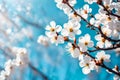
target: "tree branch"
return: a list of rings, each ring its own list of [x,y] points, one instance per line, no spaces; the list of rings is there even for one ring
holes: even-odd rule
[[[41,76],[44,80],[48,80],[48,78],[44,73],[40,71],[36,68],[30,63],[28,64],[30,68]]]
[[[112,46],[114,47],[104,48],[99,48],[95,47],[97,48],[93,50],[88,50],[89,52],[93,52],[103,50],[107,50],[105,51],[110,50],[111,50],[115,49],[120,48],[120,46]]]
[[[115,40],[108,37],[104,34],[103,33],[101,29],[101,26],[100,28],[95,26],[91,24],[84,18],[79,14],[78,14],[74,8],[67,2],[65,4],[69,6],[77,16],[78,16],[85,21],[88,25],[89,26],[94,26],[92,27],[97,28],[102,35],[102,37],[103,37],[108,40],[114,42],[120,42],[120,40]]]

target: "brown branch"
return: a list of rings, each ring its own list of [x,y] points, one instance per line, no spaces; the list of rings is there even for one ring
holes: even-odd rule
[[[108,37],[102,32],[101,26],[99,26],[98,29],[101,34],[101,36],[108,40],[109,41],[116,42],[120,42],[120,40],[116,40]]]
[[[97,49],[92,50],[88,50],[89,52],[93,52],[103,50],[108,51],[106,50],[111,50],[115,49],[120,48],[120,46],[112,46],[114,47],[104,48],[100,48],[94,47]]]
[[[40,24],[27,20],[27,19],[20,15],[17,16],[24,21],[24,22],[37,28],[43,28]]]
[[[110,72],[111,72],[119,76],[120,76],[120,73],[113,70],[107,66],[103,63],[99,64],[96,64],[96,65],[101,67],[109,71]],[[94,57],[88,53],[86,52],[84,53],[90,57],[95,60],[95,57]]]
[[[76,12],[76,10],[67,2],[66,4],[73,10],[74,14],[78,16],[84,20],[89,26],[93,26],[93,25],[89,23],[86,19]]]
[[[45,80],[49,80],[47,76],[42,72],[40,71],[36,68],[30,63],[28,64],[30,68],[36,72]]]

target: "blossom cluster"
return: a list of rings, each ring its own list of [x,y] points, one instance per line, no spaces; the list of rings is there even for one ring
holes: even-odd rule
[[[22,48],[16,48],[17,52],[16,54],[16,58],[11,60],[10,58],[8,61],[5,62],[4,68],[5,66],[4,71],[3,69],[0,73],[0,80],[6,80],[8,77],[9,79],[9,77],[13,72],[16,67],[19,67],[24,64],[25,60],[26,59],[24,59],[26,55],[27,57],[27,53],[26,49]]]
[[[55,0],[56,4],[57,2],[57,7],[64,11],[65,15],[66,13],[68,17],[68,22],[63,25],[64,26],[58,25],[57,26],[55,21],[51,21],[50,23],[51,24],[46,26],[46,33],[45,31],[46,36],[40,36],[38,40],[38,42],[43,44],[44,45],[48,44],[50,42],[57,45],[60,44],[67,44],[66,48],[73,58],[77,58],[79,60],[79,64],[81,68],[82,66],[82,71],[84,74],[88,74],[93,70],[94,70],[98,71],[99,67],[103,67],[104,68],[110,72],[115,74],[114,80],[118,80],[120,76],[119,70],[115,69],[111,69],[105,65],[106,62],[110,62],[110,54],[107,54],[106,50],[113,50],[119,48],[120,48],[120,20],[120,2],[114,2],[111,0],[83,0],[88,3],[83,6],[83,8],[78,9],[74,9],[74,5],[78,2],[75,0]],[[81,30],[80,29],[80,28],[85,26],[86,25],[81,25],[81,22],[84,21],[87,23],[86,28],[88,28],[97,32],[96,36],[95,34],[93,41],[91,38],[91,34],[87,33],[83,35]],[[98,13],[97,12],[94,16],[92,13],[92,7],[91,9],[89,5],[93,5],[91,4],[95,3],[97,4],[99,8]],[[97,52],[96,53],[95,57],[90,54],[90,53],[95,52]]]

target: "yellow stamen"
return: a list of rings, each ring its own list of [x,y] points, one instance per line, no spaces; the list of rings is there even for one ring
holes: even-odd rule
[[[102,40],[103,44],[105,41],[104,37]]]
[[[51,28],[50,31],[53,32],[56,30],[53,28]]]
[[[84,13],[87,14],[88,13],[87,10],[84,10]]]
[[[85,42],[86,47],[88,44],[88,42]]]
[[[73,28],[70,28],[69,31],[72,32],[73,32]]]

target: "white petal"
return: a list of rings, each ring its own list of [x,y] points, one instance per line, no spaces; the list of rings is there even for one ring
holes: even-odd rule
[[[83,14],[82,17],[84,17],[86,20],[88,18],[88,14]]]
[[[75,34],[71,32],[69,35],[70,39],[72,39],[72,41],[75,37]]]
[[[72,57],[75,58],[79,57],[80,53],[79,55],[80,52],[78,48],[75,48],[74,52],[72,53]]]
[[[85,65],[84,61],[80,61],[82,62],[79,62],[80,67],[84,67]]]
[[[94,45],[93,41],[91,41],[88,43],[88,47],[93,47]]]
[[[81,32],[80,30],[76,30],[75,32],[78,36],[79,34],[80,36]]]
[[[88,12],[91,13],[92,11],[92,9],[90,7]]]
[[[98,43],[97,41],[97,46],[101,48],[105,47],[104,46],[104,43],[100,41]]]
[[[59,35],[58,38],[58,42],[60,43],[64,43],[64,39],[63,36]]]
[[[90,57],[86,55],[83,60],[84,60],[85,64],[90,63],[91,62],[91,58]]]
[[[112,46],[111,41],[110,43],[107,39],[105,42],[105,47],[107,48]]]
[[[80,49],[82,52],[86,52],[87,51],[87,47],[82,45],[81,45]]]
[[[56,25],[55,21],[51,21],[50,24],[52,27],[55,27]]]
[[[94,24],[95,23],[95,19],[93,18],[91,18],[90,21],[91,24]]]
[[[96,35],[95,38],[96,40],[101,41],[102,39],[101,35]]]
[[[95,62],[93,61],[91,61],[89,65],[91,70],[94,70],[95,68]]]
[[[79,60],[83,60],[84,55],[82,54],[80,55],[79,56]]]
[[[108,55],[105,55],[105,60],[106,62],[110,62],[110,55],[106,54]]]
[[[56,26],[57,32],[60,32],[62,29],[63,28],[59,25]]]
[[[85,40],[88,41],[90,41],[90,35],[88,34],[85,35]]]
[[[82,70],[83,73],[86,74],[90,73],[90,71],[89,67],[84,67]]]
[[[51,28],[48,24],[45,29],[47,30],[51,30],[49,29]]]
[[[68,32],[66,29],[62,29],[61,34],[64,36],[68,36],[69,33]]]
[[[112,78],[115,80],[119,80],[120,78],[120,77],[116,75]]]
[[[86,10],[90,9],[89,8],[89,5],[87,4],[86,4],[82,7]]]
[[[50,32],[46,31],[45,33],[49,38],[50,36]]]

